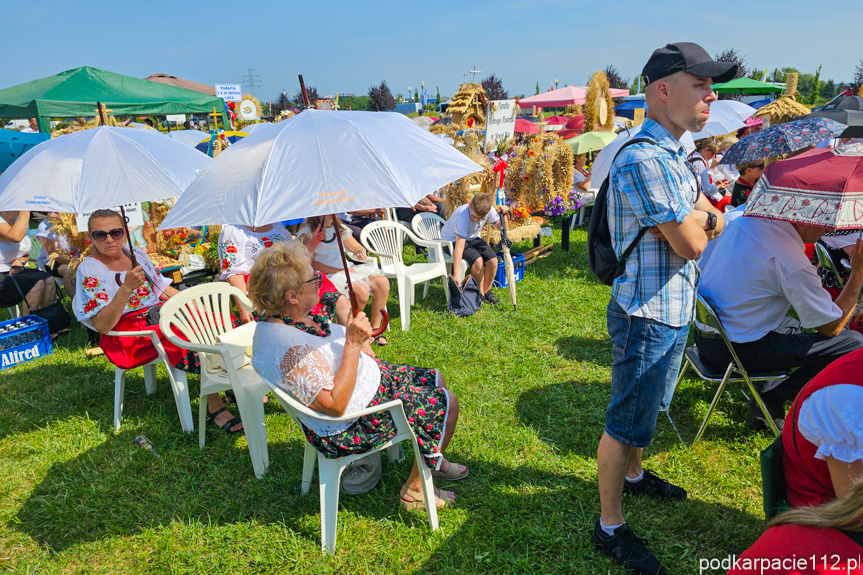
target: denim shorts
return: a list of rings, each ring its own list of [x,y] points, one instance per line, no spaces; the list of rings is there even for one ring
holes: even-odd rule
[[[689,332],[689,325],[681,327],[672,327],[644,317],[628,315],[615,300],[611,299],[607,311],[607,329],[613,345],[611,400],[607,409],[605,433],[617,441],[633,447],[643,448],[650,445],[659,411],[669,409]]]

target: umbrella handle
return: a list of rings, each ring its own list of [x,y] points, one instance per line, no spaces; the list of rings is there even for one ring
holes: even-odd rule
[[[388,313],[386,309],[381,309],[380,312],[382,316],[382,322],[380,327],[372,332],[372,336],[376,337],[384,332],[388,328],[389,318]]]

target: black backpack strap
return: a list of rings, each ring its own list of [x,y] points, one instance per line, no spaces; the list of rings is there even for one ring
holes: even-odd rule
[[[624,251],[617,263],[622,263],[626,261],[649,228],[647,227],[642,227],[636,237]],[[618,155],[628,146],[638,143],[648,143],[656,145],[656,142],[652,139],[644,137],[639,138],[635,138],[623,144],[620,149],[616,152],[615,156],[612,160],[612,166]],[[609,168],[609,178],[611,177]]]

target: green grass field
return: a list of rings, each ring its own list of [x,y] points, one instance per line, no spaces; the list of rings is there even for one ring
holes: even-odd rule
[[[86,358],[86,336],[79,327],[56,343],[55,354],[0,373],[0,569],[16,573],[622,573],[626,572],[593,550],[588,538],[599,509],[595,457],[609,395],[611,350],[605,327],[605,309],[611,289],[598,283],[588,270],[584,229],[574,233],[571,252],[558,251],[528,266],[525,280],[518,284],[518,312],[512,311],[506,290],[497,290],[503,305],[464,319],[447,316],[441,281],[435,282],[426,301],[418,291],[410,332],[401,332],[396,301],[389,306],[393,319],[389,345],[378,353],[385,360],[440,368],[461,403],[461,418],[447,457],[471,467],[470,478],[450,486],[460,498],[456,508],[440,511],[440,531],[429,532],[424,512],[403,512],[398,505],[398,490],[410,470],[410,459],[385,468],[380,485],[366,496],[341,495],[337,551],[333,558],[320,554],[319,492],[300,495],[303,442],[297,427],[273,400],[266,408],[270,469],[262,480],[254,478],[245,439],[209,428],[206,449],[198,450],[197,434],[183,434],[164,371],[155,396],[145,396],[141,369],[129,372],[122,429],[113,433],[113,367],[103,358]],[[692,450],[681,444],[667,419],[661,414],[653,444],[646,452],[646,466],[689,490],[689,500],[675,504],[625,497],[624,510],[629,522],[667,566],[670,574],[698,574],[700,559],[723,558],[746,549],[763,530],[758,453],[772,438],[744,427],[744,398],[734,389],[724,396],[702,442]],[[670,410],[684,438],[692,438],[714,392],[697,379],[684,380]],[[136,435],[146,434],[162,457],[156,458],[133,442]],[[197,376],[190,376],[192,410],[197,413]]]

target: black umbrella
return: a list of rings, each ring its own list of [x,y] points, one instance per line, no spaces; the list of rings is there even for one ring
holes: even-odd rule
[[[822,110],[794,119],[801,120],[820,117],[826,118],[851,126],[863,126],[863,111],[850,109],[834,109],[830,110]]]
[[[843,131],[839,136],[839,138],[863,138],[863,125],[856,125],[854,126],[850,126]]]

